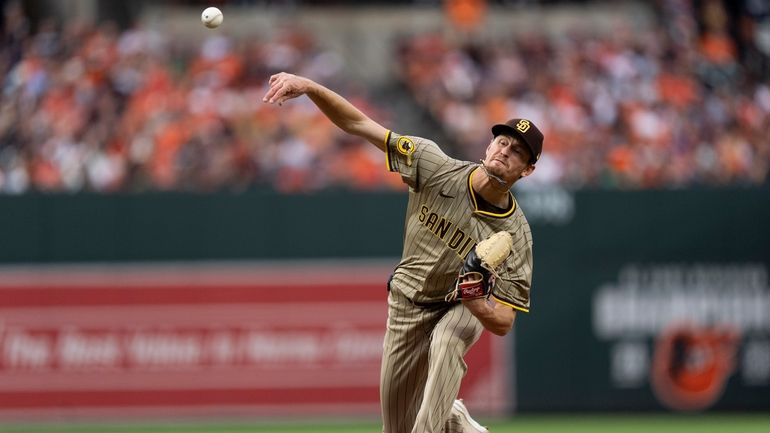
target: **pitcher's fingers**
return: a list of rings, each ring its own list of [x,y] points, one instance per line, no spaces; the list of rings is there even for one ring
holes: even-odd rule
[[[283,76],[283,73],[279,73],[271,76],[269,80],[269,84],[272,84],[277,80]]]
[[[263,102],[268,102],[270,98],[274,95],[277,89],[276,88],[271,86],[263,97],[263,99],[262,97]]]
[[[289,99],[288,94],[291,90],[291,87],[285,83],[281,83],[275,95],[271,98],[273,102],[277,102],[281,103],[284,100]]]
[[[278,97],[282,95],[286,92],[286,88],[285,83],[278,83],[273,85],[272,85],[270,90],[266,96],[268,103],[274,103]]]
[[[280,105],[287,101],[288,100],[294,98],[296,95],[289,92],[283,92],[281,96],[276,99],[276,102]]]

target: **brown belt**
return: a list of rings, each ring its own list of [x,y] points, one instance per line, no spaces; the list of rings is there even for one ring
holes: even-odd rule
[[[408,298],[407,298],[412,305],[422,308],[436,308],[443,307],[457,303],[458,301],[449,302],[441,300],[441,301],[422,302],[414,301]]]

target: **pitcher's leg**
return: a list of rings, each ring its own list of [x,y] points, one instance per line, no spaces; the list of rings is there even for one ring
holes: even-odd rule
[[[391,292],[389,299],[389,315],[384,344],[380,383],[380,396],[384,433],[407,433],[411,432],[424,389],[428,368],[429,336],[426,332],[422,322],[425,318],[423,312],[415,307],[399,292]]]
[[[467,368],[463,358],[472,345],[477,341],[483,329],[481,323],[461,304],[457,304],[446,313],[439,321],[432,333],[429,354],[429,366],[425,389],[412,433],[423,433],[440,432],[448,418],[454,401],[458,394],[461,382]]]

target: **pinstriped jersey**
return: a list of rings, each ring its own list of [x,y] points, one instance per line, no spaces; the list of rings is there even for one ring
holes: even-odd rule
[[[386,162],[388,170],[399,173],[410,189],[405,221],[404,246],[401,260],[394,272],[391,283],[415,302],[439,302],[454,285],[465,257],[478,242],[503,229],[512,235],[514,243],[512,253],[506,261],[492,292],[492,299],[521,311],[529,312],[532,269],[532,239],[529,225],[514,197],[510,195],[510,207],[499,213],[482,210],[479,206],[480,197],[472,190],[471,181],[481,168],[479,164],[450,158],[433,141],[413,136],[403,136],[390,132],[386,136]]]

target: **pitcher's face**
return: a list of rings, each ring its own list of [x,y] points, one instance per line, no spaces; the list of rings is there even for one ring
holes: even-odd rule
[[[490,173],[501,178],[511,184],[522,177],[527,176],[533,172],[535,168],[534,164],[530,164],[532,157],[531,153],[527,146],[517,137],[501,134],[494,138],[487,148],[484,163],[485,166]]]

